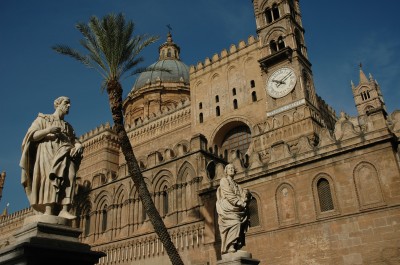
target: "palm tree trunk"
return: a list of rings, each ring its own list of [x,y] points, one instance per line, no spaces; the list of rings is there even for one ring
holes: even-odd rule
[[[128,167],[128,171],[138,191],[139,196],[152,224],[155,231],[163,245],[173,265],[184,265],[176,248],[172,242],[167,229],[158,211],[155,206],[150,193],[146,185],[143,177],[134,154],[133,149],[124,126],[122,110],[122,88],[120,83],[116,80],[112,80],[107,83],[107,91],[109,98],[110,107],[118,139]]]

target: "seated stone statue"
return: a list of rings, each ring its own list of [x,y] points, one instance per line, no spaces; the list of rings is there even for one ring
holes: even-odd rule
[[[235,172],[234,166],[232,164],[228,164],[225,168],[225,176],[220,181],[220,185],[217,191],[217,198],[216,207],[218,215],[218,221],[221,238],[221,250],[222,254],[235,252],[240,249],[245,245],[245,234],[249,226],[248,205],[251,199],[251,193],[246,189],[242,189],[233,179]]]
[[[73,219],[76,217],[69,213],[69,208],[72,203],[74,192],[76,173],[80,164],[83,149],[81,144],[76,137],[73,128],[68,122],[64,121],[64,116],[69,113],[70,101],[68,97],[59,97],[54,102],[55,112],[52,114],[39,114],[28,130],[22,144],[22,155],[20,163],[22,170],[21,181],[27,195],[30,204],[37,214],[57,215],[64,218]]]

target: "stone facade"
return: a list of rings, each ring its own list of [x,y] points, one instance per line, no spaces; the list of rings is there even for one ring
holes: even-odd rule
[[[304,38],[298,0],[261,1],[253,0],[258,36],[242,41],[188,69],[190,85],[182,73],[185,68],[179,58],[180,47],[173,43],[171,34],[160,48],[160,62],[176,67],[172,76],[152,75],[137,81],[124,104],[126,127],[148,187],[179,251],[186,264],[216,264],[221,258],[220,243],[215,206],[215,194],[225,164],[232,162],[238,172],[235,179],[241,186],[250,190],[254,197],[250,205],[251,225],[246,238],[246,249],[262,264],[398,264],[400,260],[400,153],[398,149],[400,133],[400,111],[387,113],[379,85],[371,75],[368,79],[360,68],[360,84],[351,86],[359,116],[351,117],[343,112],[338,116],[316,93]],[[106,123],[80,137],[86,151],[79,171],[80,183],[76,212],[79,217],[74,225],[84,230],[80,241],[90,244],[94,250],[106,252],[107,256],[100,260],[100,264],[170,264],[166,254],[143,210],[135,188],[130,178],[112,126]],[[269,94],[266,89],[268,81],[278,90],[281,85],[286,87],[286,76],[274,81],[270,77],[282,68],[289,68],[296,78],[292,88],[278,96]],[[1,239],[12,241],[10,227],[19,228],[20,220],[32,212],[26,210],[0,220]]]

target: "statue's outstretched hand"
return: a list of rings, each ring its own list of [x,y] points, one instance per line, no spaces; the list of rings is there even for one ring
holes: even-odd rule
[[[70,156],[72,157],[76,157],[82,154],[83,148],[81,143],[75,143],[75,144],[74,148],[71,149]]]

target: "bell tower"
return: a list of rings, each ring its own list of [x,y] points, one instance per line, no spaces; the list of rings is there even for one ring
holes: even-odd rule
[[[281,135],[281,139],[275,139],[289,142],[303,135],[307,136],[311,139],[323,126],[332,127],[336,118],[334,112],[323,100],[316,95],[311,68],[311,64],[308,59],[307,48],[305,44],[299,0],[253,0],[261,57],[259,61],[264,82],[266,97],[266,116],[270,134]]]
[[[360,78],[359,83],[356,87],[352,81],[352,90],[357,110],[359,116],[367,115],[370,111],[382,110],[386,117],[386,109],[385,105],[380,87],[377,81],[373,78],[370,73],[369,78],[367,78],[362,69],[362,65],[360,65]]]

